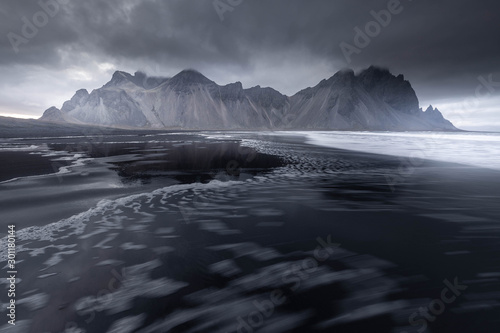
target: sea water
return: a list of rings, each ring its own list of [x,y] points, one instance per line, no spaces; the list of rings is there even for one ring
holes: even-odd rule
[[[500,169],[500,133],[486,132],[331,132],[315,131],[313,132],[285,132],[291,134],[297,134],[305,136],[310,144],[343,149],[411,158],[426,159],[457,163],[493,169]]]

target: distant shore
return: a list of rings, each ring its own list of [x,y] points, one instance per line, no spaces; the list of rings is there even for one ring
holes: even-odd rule
[[[237,129],[206,129],[168,128],[134,128],[112,127],[67,123],[45,121],[37,119],[25,119],[6,117],[0,117],[0,139],[21,138],[62,137],[60,136],[85,136],[92,137],[106,135],[139,135],[156,134],[163,132],[202,132],[223,131],[256,132],[261,131],[265,132],[274,131],[278,132],[297,131],[329,131],[340,132],[357,131],[350,129],[342,130],[320,129],[304,129],[300,128],[288,129]],[[434,132],[474,132],[457,129],[455,130],[437,130]],[[359,130],[359,132],[364,132],[368,131],[377,132],[386,132],[386,130]],[[394,129],[393,132],[411,132],[406,130],[400,130]]]

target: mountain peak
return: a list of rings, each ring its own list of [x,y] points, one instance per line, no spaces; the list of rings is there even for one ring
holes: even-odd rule
[[[112,81],[113,79],[117,79],[128,78],[132,76],[132,75],[128,73],[123,71],[117,71],[119,70],[115,71],[112,77]]]
[[[41,118],[39,118],[45,121],[60,122],[64,121],[64,117],[61,111],[61,110],[54,106],[53,106],[46,110],[45,110]]]
[[[387,68],[373,65],[366,69],[361,71],[358,76],[365,77],[381,78],[389,76],[393,76]]]
[[[186,75],[199,75],[203,76],[203,74],[200,74],[202,73],[196,70],[191,68],[186,68],[188,69],[185,69],[178,73],[179,76],[179,74]]]
[[[332,86],[334,84],[345,84],[349,85],[355,78],[354,70],[346,68],[338,71],[334,75],[327,79],[323,79],[318,85],[313,88],[316,89]],[[309,91],[307,90],[311,88],[307,88],[302,91]]]
[[[171,78],[169,82],[174,85],[178,85],[201,84],[210,84],[214,83],[214,82],[210,80],[202,74],[196,70],[192,69],[185,69],[173,77]]]
[[[342,80],[351,80],[355,78],[355,75],[354,70],[350,69],[342,69],[333,75],[330,79],[334,78]]]
[[[431,116],[436,119],[444,119],[441,112],[436,108],[434,108],[431,104],[426,110],[424,113],[429,116]]]
[[[432,123],[445,124],[447,125],[448,129],[457,130],[455,126],[449,121],[445,119],[441,112],[436,108],[435,108],[431,105],[430,105],[423,114],[425,118],[431,121]]]
[[[350,68],[345,68],[340,70],[334,75],[350,76],[354,76],[354,70]]]
[[[122,71],[115,71],[110,81],[103,86],[106,87],[111,87],[116,86],[124,82],[129,82],[132,77],[132,75],[126,72]]]
[[[183,70],[173,77],[182,77],[192,79],[204,79],[208,80],[202,73],[196,70],[192,69],[187,69]]]
[[[58,107],[53,106],[52,106],[45,111],[46,112],[50,112],[48,113],[57,112],[61,111],[57,108]]]
[[[149,89],[155,88],[167,80],[169,78],[157,77],[150,77],[145,73],[141,71],[137,71],[132,75],[126,72],[122,71],[115,71],[111,79],[108,83],[104,85],[104,89],[105,88],[115,87],[130,82],[137,86],[142,88]]]
[[[75,95],[78,96],[85,96],[89,95],[88,91],[86,90],[88,89],[80,89],[76,91]]]

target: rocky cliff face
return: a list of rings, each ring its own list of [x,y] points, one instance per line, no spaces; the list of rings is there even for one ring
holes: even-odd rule
[[[289,128],[352,130],[457,130],[454,126],[443,118],[422,111],[419,107],[418,99],[411,85],[402,75],[394,76],[388,70],[375,67],[371,67],[357,75],[351,70],[340,71],[329,79],[321,81],[317,86],[300,91],[290,98],[292,107],[290,113],[293,118]]]
[[[457,130],[452,124],[443,118],[440,112],[432,107],[424,112],[420,109],[417,97],[409,82],[401,75],[395,76],[385,69],[371,67],[357,75],[351,70],[341,71],[314,87],[305,89],[290,97],[286,96],[271,88],[254,87],[244,90],[240,82],[220,86],[195,70],[185,70],[171,78],[153,78],[139,72],[133,75],[118,71],[106,85],[89,93],[83,89],[76,92],[72,99],[64,103],[60,111],[53,106],[44,113],[42,120],[99,125],[140,128],[228,129],[310,129],[339,130]]]

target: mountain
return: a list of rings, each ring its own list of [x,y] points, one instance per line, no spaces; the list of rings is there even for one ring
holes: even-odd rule
[[[419,106],[419,101],[410,83],[404,79],[403,75],[394,76],[388,70],[371,66],[356,76],[352,70],[340,71],[329,79],[321,81],[317,86],[300,91],[290,98],[292,120],[291,128],[317,129],[356,130],[457,130],[454,126],[443,118],[440,112],[436,109],[432,112],[422,112]]]
[[[458,130],[436,109],[430,107],[424,112],[419,106],[419,101],[411,85],[402,75],[394,76],[386,69],[372,66],[356,75],[352,70],[340,71],[327,80],[322,80],[318,85],[303,90],[290,97],[271,88],[253,87],[245,90],[240,82],[220,86],[195,70],[185,70],[170,78],[150,77],[138,71],[133,75],[120,71],[114,73],[111,80],[102,87],[89,93],[84,89],[80,90],[59,109],[51,106],[40,119],[46,121],[130,128],[145,128],[160,129],[165,128],[234,130],[239,129],[263,130],[270,129],[347,130]]]

